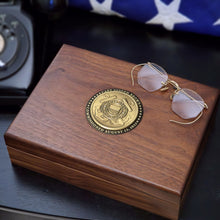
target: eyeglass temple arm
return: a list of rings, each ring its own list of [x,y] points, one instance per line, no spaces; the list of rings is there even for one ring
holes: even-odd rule
[[[188,122],[182,122],[173,120],[169,120],[170,122],[183,125],[189,125],[194,123],[200,119],[203,114],[203,111],[201,111],[201,112],[197,117],[197,118],[192,121]]]
[[[134,86],[134,78],[133,73],[135,69],[139,66],[143,66],[147,64],[148,63],[140,63],[142,64],[138,64],[133,67],[131,71],[131,78],[132,86]]]

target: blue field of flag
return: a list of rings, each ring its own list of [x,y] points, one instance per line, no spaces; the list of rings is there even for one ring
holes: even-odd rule
[[[69,4],[72,6],[77,7],[97,13],[107,15],[114,15],[130,19],[144,23],[147,25],[157,25],[162,27],[170,31],[175,30],[187,31],[218,36],[220,36],[220,0],[69,0]]]

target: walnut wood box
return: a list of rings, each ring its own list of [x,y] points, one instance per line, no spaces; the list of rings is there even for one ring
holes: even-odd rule
[[[134,64],[84,50],[70,46],[64,45],[5,134],[5,139],[12,163],[16,164],[74,185],[83,188],[172,219],[177,219],[181,205],[189,184],[200,149],[218,98],[218,90],[204,85],[174,76],[169,77],[178,82],[182,88],[190,88],[198,92],[204,99],[209,107],[200,120],[193,125],[185,126],[170,123],[168,119],[180,119],[171,111],[171,103],[169,99],[169,92],[159,92],[149,93],[136,84],[135,87],[131,87],[130,71]],[[110,135],[99,132],[89,125],[85,113],[86,103],[97,92],[109,88],[118,88],[130,91],[137,95],[142,102],[144,110],[143,118],[139,125],[130,132],[119,135]]]

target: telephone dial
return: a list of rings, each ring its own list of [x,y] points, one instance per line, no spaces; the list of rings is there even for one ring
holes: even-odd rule
[[[43,56],[40,54],[36,54],[34,50],[34,38],[33,21],[37,13],[47,14],[47,16],[51,16],[54,14],[63,10],[67,4],[67,0],[56,0],[52,1],[48,0],[32,0],[28,1],[14,0],[0,0],[0,106],[7,105],[22,105],[25,101],[33,86],[34,72],[36,72],[34,65],[34,57]],[[40,42],[39,36],[35,37],[36,41]],[[24,4],[26,7],[26,12],[24,12],[23,8]],[[28,16],[27,11],[30,12]]]

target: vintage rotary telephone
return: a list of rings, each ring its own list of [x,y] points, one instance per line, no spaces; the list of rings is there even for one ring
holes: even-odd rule
[[[63,11],[67,4],[67,0],[34,0],[30,1],[12,0],[0,0],[0,106],[11,105],[20,105],[24,103],[35,83],[34,81],[36,73],[34,62],[36,61],[35,57],[42,56],[39,51],[34,48],[36,45],[34,41],[39,42],[43,41],[38,35],[34,35],[34,31],[39,27],[36,21],[37,14],[42,14],[53,17]]]

